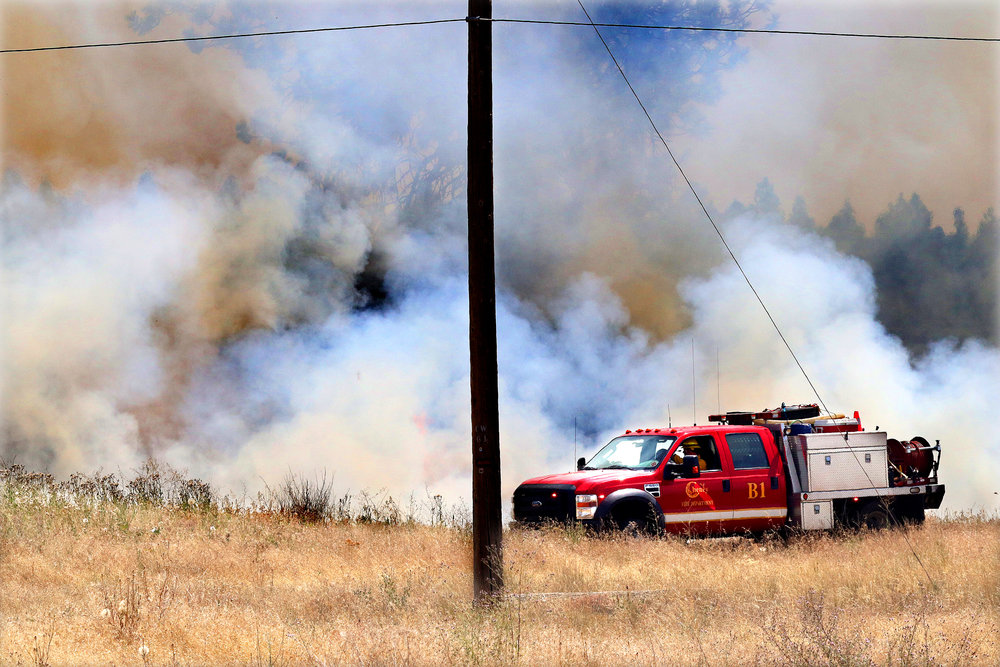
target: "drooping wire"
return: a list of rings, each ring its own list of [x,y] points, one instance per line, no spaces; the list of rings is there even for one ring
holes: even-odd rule
[[[691,192],[745,281],[770,321],[775,330],[809,385],[825,412],[830,413],[818,391],[758,292],[750,280],[737,257],[694,186],[663,136],[645,105],[639,96],[625,72],[600,31],[599,27],[591,21],[591,25],[608,53],[659,140],[666,150],[676,168]],[[583,4],[582,0],[577,1],[589,21],[590,15]]]
[[[486,21],[499,23],[627,28],[632,29],[667,30],[730,33],[809,36],[909,40],[999,43],[1000,38],[936,35],[892,34],[822,31],[710,27],[702,26],[634,24],[624,23],[605,23],[535,19],[464,17],[443,19],[301,29],[239,33],[205,36],[64,45],[37,47],[0,49],[0,54],[37,52],[176,43],[316,33],[437,24],[472,21]]]
[[[636,24],[620,23],[606,23],[554,20],[500,18],[478,19],[498,23],[509,23],[578,26],[662,30],[693,31],[727,33],[787,35],[907,40],[951,41],[966,42],[1000,43],[1000,38],[936,35],[867,33],[849,32],[769,29],[710,27],[700,26]]]
[[[708,210],[696,189],[688,177],[645,106],[613,52],[581,0],[576,0],[589,21],[589,25],[593,28],[645,116],[710,223],[742,276],[809,385],[826,415],[832,416],[832,412],[828,409],[820,394],[758,292],[750,280],[721,230]],[[901,532],[904,540],[932,587],[936,585],[905,532]],[[884,499],[854,450],[848,447],[879,500]],[[845,443],[849,441],[846,430],[843,434]]]
[[[285,30],[241,33],[195,37],[188,37],[97,43],[10,49],[0,49],[0,54],[13,53],[24,53],[65,50],[160,44],[261,37],[318,33],[382,28],[466,22],[466,17],[456,18],[386,23]]]

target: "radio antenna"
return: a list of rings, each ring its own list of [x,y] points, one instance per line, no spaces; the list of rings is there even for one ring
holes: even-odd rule
[[[578,417],[574,416],[574,454],[573,461],[575,467],[577,460],[577,418]]]
[[[721,408],[721,373],[719,351],[718,345],[716,350],[717,354],[717,411],[720,415],[722,413]]]
[[[672,428],[672,422],[669,403],[667,404],[668,416],[668,428]]]
[[[691,356],[692,378],[692,407],[693,417],[692,424],[696,426],[697,418],[696,395],[695,359],[695,350],[694,339],[692,336],[691,343]]]

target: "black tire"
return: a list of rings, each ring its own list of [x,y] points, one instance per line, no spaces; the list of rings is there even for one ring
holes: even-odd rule
[[[862,527],[872,530],[883,530],[891,527],[896,523],[895,518],[887,506],[881,500],[873,500],[863,506],[858,515],[858,524]]]
[[[641,517],[631,517],[617,521],[617,526],[619,530],[634,537],[647,534],[648,530],[648,523],[646,519]]]
[[[611,524],[615,530],[636,537],[654,535],[658,533],[658,523],[656,514],[653,508],[643,503],[642,505],[632,504],[612,513]]]

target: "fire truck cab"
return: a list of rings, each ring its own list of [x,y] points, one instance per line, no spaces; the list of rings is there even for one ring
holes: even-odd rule
[[[577,471],[528,479],[514,491],[513,518],[520,524],[579,521],[588,527],[695,534],[759,533],[791,524],[806,530],[834,528],[835,518],[881,527],[897,520],[923,521],[923,508],[938,508],[945,489],[936,480],[938,446],[931,446],[920,437],[903,444],[879,432],[862,432],[859,419],[782,419],[786,414],[760,413],[732,413],[712,417],[719,425],[628,430],[605,445],[588,461],[580,458]]]
[[[576,472],[553,475],[526,481],[514,494],[514,518],[525,523],[545,518],[561,520],[573,517],[589,525],[647,530],[657,527],[667,531],[700,534],[743,531],[762,531],[782,525],[786,520],[785,484],[781,458],[768,429],[752,426],[706,426],[628,431],[612,440]]]

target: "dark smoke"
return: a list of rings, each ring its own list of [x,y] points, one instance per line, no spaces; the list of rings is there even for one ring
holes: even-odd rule
[[[960,343],[969,340],[980,340],[995,346],[1000,342],[997,318],[997,292],[1000,281],[997,258],[997,222],[992,207],[986,211],[974,229],[970,229],[962,207],[953,211],[953,229],[949,232],[934,224],[933,215],[915,192],[908,199],[901,195],[873,220],[858,220],[849,200],[825,225],[817,226],[801,197],[797,198],[788,217],[782,217],[781,203],[767,178],[758,184],[753,206],[734,203],[728,215],[751,214],[785,222],[832,239],[839,251],[863,259],[872,268],[877,292],[877,318],[889,333],[898,337],[914,356],[925,356],[936,342],[944,340]]]
[[[974,234],[970,234],[962,209],[954,210],[954,232],[947,233],[939,226],[931,226],[931,214],[914,193],[908,200],[901,197],[875,220],[874,231],[854,253],[872,265],[878,291],[878,313],[880,321],[915,354],[924,355],[935,341],[943,339],[965,340],[978,339],[997,345],[1000,340],[996,325],[998,275],[997,270],[997,224],[992,208],[984,214]]]

